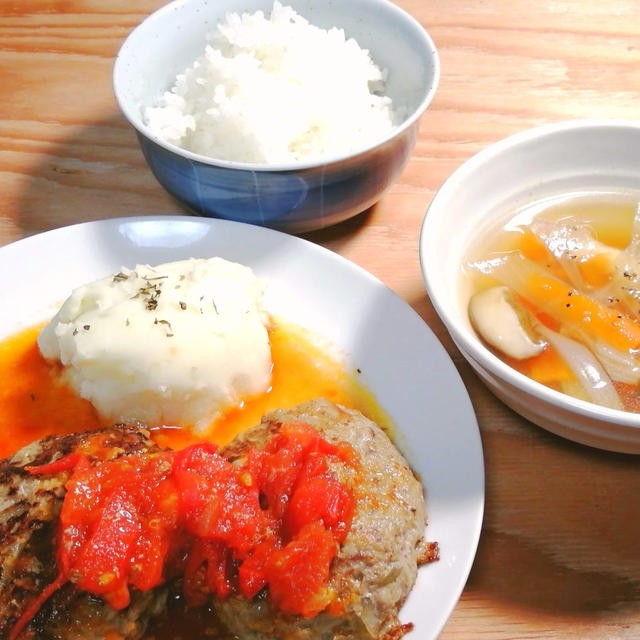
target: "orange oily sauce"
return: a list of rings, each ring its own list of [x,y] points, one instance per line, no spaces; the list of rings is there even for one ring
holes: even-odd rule
[[[246,429],[259,423],[263,414],[274,409],[291,407],[301,402],[321,397],[358,410],[387,430],[391,430],[392,422],[373,395],[358,379],[358,372],[349,372],[339,358],[333,356],[308,332],[296,326],[278,322],[270,333],[273,367],[271,387],[267,392],[246,400],[240,406],[234,407],[212,423],[208,430],[196,433],[187,428],[175,427],[153,428],[153,437],[159,445],[174,448],[181,448],[198,441],[209,440],[222,445]],[[4,458],[29,443],[48,435],[70,433],[98,428],[102,424],[91,404],[80,398],[67,386],[59,381],[60,367],[44,361],[35,342],[41,326],[35,326],[22,331],[0,342],[0,420],[3,436],[0,440],[0,458]]]

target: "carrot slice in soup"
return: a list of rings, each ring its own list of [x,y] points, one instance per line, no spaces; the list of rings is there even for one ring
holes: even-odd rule
[[[525,375],[536,381],[546,385],[556,385],[566,380],[574,378],[574,374],[564,360],[553,347],[547,346],[540,354],[526,360],[517,361],[509,359],[507,363]]]
[[[540,306],[553,315],[564,317],[566,321],[579,326],[587,333],[597,339],[601,339],[615,348],[625,351],[638,348],[640,344],[640,325],[622,314],[618,310],[610,308],[583,294],[577,292],[571,287],[562,282],[551,277],[545,277],[538,274],[531,274],[528,280],[528,289],[535,298],[540,301]]]

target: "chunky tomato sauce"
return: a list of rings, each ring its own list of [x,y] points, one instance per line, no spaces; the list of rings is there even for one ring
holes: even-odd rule
[[[330,444],[308,424],[294,422],[284,423],[263,449],[248,448],[239,464],[233,464],[217,453],[217,446],[211,443],[193,444],[179,451],[161,451],[117,457],[117,450],[101,446],[97,435],[92,459],[81,450],[50,464],[26,468],[30,473],[42,475],[70,471],[57,534],[58,579],[44,593],[44,598],[68,581],[83,590],[99,596],[117,610],[130,604],[130,588],[147,591],[174,577],[184,576],[184,595],[189,606],[204,606],[212,594],[221,599],[236,593],[250,599],[266,588],[273,607],[285,613],[313,617],[334,603],[336,595],[328,586],[330,564],[349,531],[356,503],[352,489],[359,466],[357,455],[347,443]],[[330,469],[332,461],[352,470],[349,484],[340,481]],[[35,612],[33,607],[17,623],[11,637],[16,637]]]

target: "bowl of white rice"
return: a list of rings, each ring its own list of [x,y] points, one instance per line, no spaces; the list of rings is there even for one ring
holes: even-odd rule
[[[329,226],[358,214],[373,205],[398,176],[410,156],[416,140],[420,118],[432,99],[439,81],[439,62],[435,46],[425,29],[403,10],[386,0],[175,0],[152,14],[133,30],[122,46],[114,66],[114,91],[122,112],[135,129],[148,166],[163,187],[192,213],[261,225],[297,233]]]

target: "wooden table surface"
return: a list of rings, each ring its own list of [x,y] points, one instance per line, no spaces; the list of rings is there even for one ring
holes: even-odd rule
[[[482,385],[458,353],[426,297],[419,269],[417,246],[419,228],[429,202],[446,177],[473,154],[505,136],[539,124],[570,118],[597,117],[639,118],[640,114],[640,0],[399,0],[431,33],[441,55],[442,75],[436,98],[423,118],[415,153],[398,181],[371,210],[347,223],[305,236],[363,266],[403,297],[424,319],[446,347],[464,379],[479,419],[486,461],[486,512],[478,554],[463,594],[440,638],[444,639],[569,638],[640,638],[640,459],[593,450],[557,438],[520,418],[495,399]],[[113,56],[130,30],[163,0],[0,0],[0,244],[71,223],[117,216],[181,211],[147,170],[133,133],[119,112],[111,90]]]

